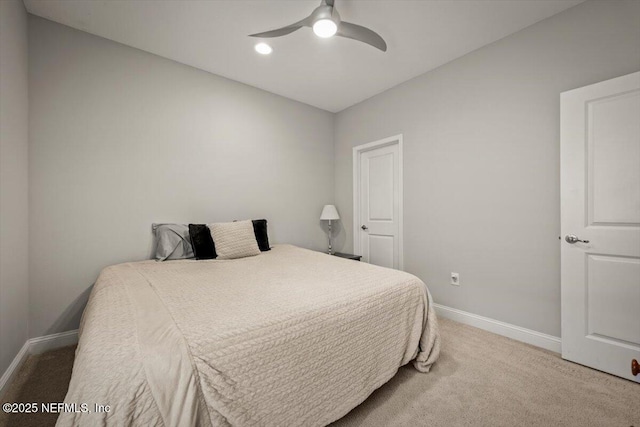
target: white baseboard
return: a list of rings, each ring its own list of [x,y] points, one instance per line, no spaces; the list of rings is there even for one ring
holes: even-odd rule
[[[22,365],[30,354],[40,354],[44,352],[67,346],[73,345],[78,342],[78,331],[74,330],[40,337],[32,338],[27,340],[5,372],[0,379],[0,396],[2,396],[19,370]]]
[[[16,374],[18,373],[19,369],[27,358],[29,354],[29,340],[27,340],[4,373],[0,379],[0,397],[4,394],[5,390],[11,382]]]
[[[29,354],[40,354],[44,352],[67,346],[73,345],[78,342],[78,330],[74,330],[33,338],[29,340]]]
[[[500,335],[542,348],[561,354],[561,340],[560,338],[492,319],[460,310],[438,304],[432,304],[436,309],[436,313],[442,317],[485,330]]]

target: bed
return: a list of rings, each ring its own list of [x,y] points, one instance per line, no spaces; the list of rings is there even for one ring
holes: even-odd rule
[[[96,282],[83,315],[73,371],[65,403],[78,405],[78,411],[61,413],[56,425],[233,426],[322,426],[338,420],[396,374],[399,367],[411,362],[420,372],[427,372],[438,357],[440,344],[437,321],[426,285],[413,275],[287,245],[275,245],[272,250],[253,257],[233,260],[210,260],[146,261],[121,264],[105,268]]]

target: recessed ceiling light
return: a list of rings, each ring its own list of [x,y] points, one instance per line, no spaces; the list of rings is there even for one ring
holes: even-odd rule
[[[255,50],[259,53],[263,55],[267,55],[271,53],[273,49],[267,44],[263,42],[262,42],[255,45]]]
[[[313,24],[313,32],[319,37],[323,38],[327,38],[331,37],[336,34],[337,30],[337,26],[335,22],[329,19],[320,19]]]

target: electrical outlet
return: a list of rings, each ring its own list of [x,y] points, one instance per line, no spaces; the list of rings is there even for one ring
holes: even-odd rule
[[[451,285],[458,286],[460,285],[459,273],[453,272],[451,274]]]

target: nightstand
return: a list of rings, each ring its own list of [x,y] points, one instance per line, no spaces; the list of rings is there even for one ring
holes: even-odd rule
[[[346,253],[345,253],[336,252],[331,255],[337,256],[343,258],[359,261],[360,261],[362,256],[361,255],[357,255]]]

